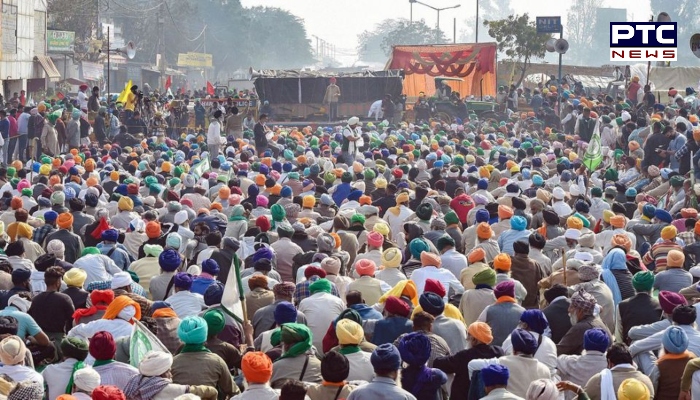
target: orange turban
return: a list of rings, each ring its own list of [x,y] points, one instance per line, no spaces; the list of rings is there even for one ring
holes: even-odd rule
[[[489,224],[485,222],[481,222],[483,223],[479,223],[476,229],[478,238],[484,240],[489,239],[493,236],[493,232]]]
[[[265,184],[265,176],[261,174],[258,174],[255,178],[255,184],[258,186],[264,186]]]
[[[485,258],[485,252],[483,248],[474,248],[476,249],[471,250],[468,255],[468,261],[471,265],[472,264],[479,261],[483,261]]]
[[[503,271],[510,271],[511,267],[511,259],[509,255],[505,253],[499,253],[494,259],[494,268]]]
[[[334,239],[335,244],[334,245],[335,247],[333,248],[340,248],[342,244],[342,240],[339,235],[335,232],[331,232],[330,234]]]
[[[632,245],[631,241],[627,235],[625,234],[614,234],[611,240],[611,245],[614,247],[622,247],[627,253],[631,251],[631,247]]]
[[[667,268],[678,268],[682,267],[685,261],[685,256],[683,252],[678,250],[673,249],[668,252],[667,257]]]
[[[174,310],[173,309],[168,307],[163,307],[165,308],[160,308],[153,312],[152,317],[155,318],[176,318],[178,317]]]
[[[151,221],[146,224],[145,233],[146,233],[148,238],[150,239],[154,239],[160,237],[161,233],[161,227],[159,223],[155,221]]]
[[[141,320],[141,310],[140,305],[129,297],[124,295],[116,297],[106,309],[102,319],[115,320],[119,315],[127,306],[133,306],[135,309],[135,314],[132,319]]]
[[[248,285],[251,291],[257,288],[269,289],[268,288],[268,281],[267,276],[263,275],[252,275],[248,281]]]
[[[491,343],[493,339],[492,331],[490,326],[484,322],[475,322],[470,324],[468,328],[468,334],[472,337],[487,345]]]
[[[12,209],[15,210],[19,209],[23,207],[23,202],[21,198],[19,197],[12,197],[11,202],[10,204]]]
[[[264,384],[268,382],[272,376],[273,366],[271,359],[263,352],[248,352],[242,357],[241,364],[241,368],[244,376],[248,383],[255,384]]]
[[[576,217],[572,216],[567,218],[567,227],[571,229],[575,229],[580,230],[583,228],[583,221]]]
[[[372,202],[371,197],[366,195],[362,195],[359,200],[360,205],[371,205]]]
[[[697,218],[698,214],[698,212],[696,209],[692,208],[684,208],[682,209],[681,210],[681,214],[682,218]]]
[[[617,215],[610,217],[610,224],[615,228],[624,228],[625,224],[625,217],[620,215]]]
[[[694,228],[694,231],[696,235],[700,235],[700,221],[697,221]]]
[[[90,176],[86,181],[86,185],[89,187],[93,187],[97,185],[98,183],[98,182],[97,178]]]
[[[420,254],[420,258],[422,266],[431,266],[440,267],[441,265],[441,258],[437,255],[433,253],[424,251]]]
[[[57,221],[57,225],[61,228],[66,229],[70,229],[68,228],[72,227],[73,221],[73,215],[69,213],[62,213],[58,216]]]
[[[500,220],[507,219],[511,218],[514,214],[513,210],[511,207],[504,205],[499,205],[498,208],[498,216]]]
[[[7,233],[11,240],[11,242],[15,242],[17,240],[22,237],[26,238],[31,239],[33,230],[31,226],[26,223],[22,222],[16,222],[10,224],[7,228]]]

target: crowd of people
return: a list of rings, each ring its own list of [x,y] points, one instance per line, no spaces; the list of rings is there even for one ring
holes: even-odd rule
[[[208,129],[169,136],[101,136],[86,119],[87,112],[115,107],[117,130],[134,117],[135,109],[88,100],[43,102],[27,111],[33,126],[44,126],[31,151],[7,154],[0,174],[0,397],[11,399],[238,399],[245,400],[504,399],[689,399],[700,395],[700,337],[696,299],[700,298],[700,224],[697,205],[700,134],[694,90],[670,90],[668,100],[630,89],[625,97],[586,97],[553,86],[538,107],[561,109],[556,125],[537,118],[539,112],[514,112],[504,121],[482,120],[472,113],[467,120],[365,123],[355,116],[344,123],[301,128],[268,126],[264,113],[252,124],[243,122],[236,107],[222,104],[207,113]],[[86,134],[60,142],[52,136],[66,117],[71,122],[86,120]],[[140,326],[151,332],[159,347],[135,358],[143,336]],[[589,143],[600,135],[600,165],[591,168]],[[0,131],[13,147],[5,122],[16,112],[0,110]],[[137,87],[126,101],[139,101]]]

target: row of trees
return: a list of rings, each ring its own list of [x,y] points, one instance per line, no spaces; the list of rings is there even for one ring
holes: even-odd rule
[[[136,61],[153,63],[157,53],[164,53],[168,65],[175,65],[179,53],[191,52],[214,53],[215,76],[218,71],[232,71],[254,65],[263,68],[298,68],[314,63],[312,51],[303,20],[285,10],[277,8],[261,7],[244,8],[238,0],[121,0],[117,1],[100,0],[48,0],[49,29],[76,31],[76,42],[87,43],[96,37],[98,16],[112,18],[117,26],[121,27],[124,38],[137,44]]]

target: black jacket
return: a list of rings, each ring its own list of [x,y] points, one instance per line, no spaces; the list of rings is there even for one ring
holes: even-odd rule
[[[460,351],[453,355],[440,357],[436,358],[433,363],[433,367],[441,370],[447,374],[454,373],[455,375],[451,388],[450,400],[467,400],[470,387],[470,377],[468,367],[468,363],[475,359],[482,359],[497,358],[506,354],[501,347],[492,345],[480,344],[472,348]]]
[[[561,339],[568,331],[572,327],[568,312],[570,301],[567,299],[557,301],[547,306],[543,311],[549,323],[550,328],[552,332],[552,339],[554,343],[558,343]]]

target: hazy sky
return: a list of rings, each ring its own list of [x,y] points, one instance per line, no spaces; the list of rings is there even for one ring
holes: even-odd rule
[[[357,44],[357,36],[365,30],[371,30],[378,23],[387,18],[409,18],[410,9],[408,0],[240,0],[245,7],[258,6],[267,6],[285,9],[304,19],[309,37],[315,49],[315,39],[310,35],[315,35],[335,45],[339,57],[343,56],[344,64],[354,55]],[[476,0],[422,0],[426,3],[436,7],[445,7],[460,4],[460,8],[440,12],[441,29],[446,32],[448,37],[452,37],[453,18],[457,18],[457,33],[463,30],[468,20],[473,27],[476,4]],[[532,16],[552,16],[561,15],[565,25],[567,11],[574,0],[512,0],[511,7],[518,13],[528,12]],[[603,0],[603,7],[627,8],[628,15],[637,21],[647,21],[650,14],[649,0]],[[437,13],[433,10],[418,4],[413,4],[413,20],[424,19],[428,25],[435,26]],[[480,33],[486,28],[480,25]],[[280,33],[284,32],[284,27],[280,27]],[[489,0],[479,0],[483,3]]]

